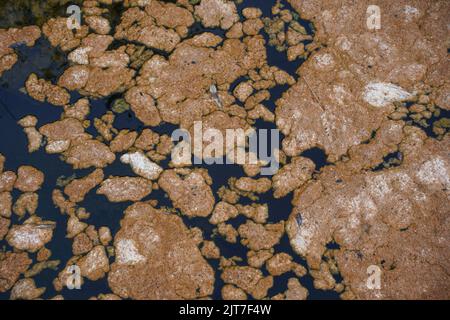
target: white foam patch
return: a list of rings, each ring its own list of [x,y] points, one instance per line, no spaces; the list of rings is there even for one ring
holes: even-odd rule
[[[315,234],[315,228],[314,224],[310,224],[307,218],[303,218],[302,224],[299,226],[297,226],[298,228],[297,232],[292,240],[292,244],[295,248],[300,254],[305,255],[308,251],[309,245],[310,245]]]
[[[393,102],[397,101],[401,101],[409,99],[413,97],[413,95],[402,88],[398,86],[391,83],[370,83],[366,85],[365,90],[363,94],[363,99],[368,103],[373,106],[378,107],[384,107]]]
[[[70,140],[54,140],[56,141],[51,141],[47,143],[46,148],[46,152],[51,153],[61,153],[67,150],[70,146]]]
[[[406,16],[405,20],[408,22],[412,20],[414,18],[419,16],[419,11],[417,8],[407,5],[404,8],[404,12]]]
[[[41,244],[42,240],[42,235],[39,229],[17,229],[12,232],[12,238],[11,242],[21,247],[26,248]]]
[[[325,53],[326,54],[317,55],[316,54],[315,59],[318,65],[322,67],[328,66],[334,63],[334,60],[331,54]]]
[[[416,174],[417,178],[419,179],[421,183],[426,184],[441,184],[443,187],[448,188],[450,187],[450,183],[449,168],[447,163],[441,158],[439,157],[434,159],[427,161],[421,165],[420,169]]]
[[[141,152],[135,152],[133,153],[128,153],[124,155],[120,158],[121,162],[126,164],[130,164],[132,169],[136,174],[148,179],[153,180],[157,179],[163,170],[160,166],[153,162],[149,159]]]
[[[25,224],[17,228],[11,230],[10,233],[9,243],[18,249],[23,250],[29,250],[35,248],[42,247],[45,243],[47,238],[51,238],[53,231],[50,229],[41,229],[37,227],[30,225]]]
[[[92,47],[79,47],[73,51],[68,55],[68,59],[73,62],[78,64],[85,65],[89,64],[89,58],[88,54],[92,49]]]
[[[116,248],[116,262],[119,264],[123,264],[134,265],[141,262],[145,262],[146,258],[138,252],[138,250],[135,245],[134,241],[131,239],[122,239],[117,242]]]

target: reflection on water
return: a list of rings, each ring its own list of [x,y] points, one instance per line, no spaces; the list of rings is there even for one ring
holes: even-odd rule
[[[44,24],[45,21],[52,17],[59,16],[64,16],[67,6],[71,4],[81,4],[83,0],[44,0],[46,1],[38,0],[0,0],[0,28],[19,27],[30,25],[36,25],[40,26]]]

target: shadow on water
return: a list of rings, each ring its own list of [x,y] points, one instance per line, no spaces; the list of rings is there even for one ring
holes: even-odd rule
[[[65,16],[67,7],[72,4],[82,5],[83,0],[48,0],[44,1],[28,0],[2,0],[0,3],[0,12],[2,13],[0,17],[0,28],[21,27],[31,25],[36,25],[41,26],[50,18],[60,16]]]
[[[323,149],[319,148],[320,147],[315,147],[304,151],[299,155],[306,158],[307,158],[311,160],[315,163],[316,167],[315,170],[318,171],[325,166],[330,164],[327,160],[327,156]]]
[[[9,90],[11,93],[24,87],[25,82],[30,74],[34,73],[39,77],[55,83],[57,80],[68,66],[67,56],[59,49],[52,47],[47,39],[41,38],[36,41],[35,46],[29,47],[22,45],[14,48],[15,52],[18,56],[18,60],[13,69],[5,72],[0,79],[0,87],[4,90]],[[58,107],[53,107],[53,110],[58,110]]]

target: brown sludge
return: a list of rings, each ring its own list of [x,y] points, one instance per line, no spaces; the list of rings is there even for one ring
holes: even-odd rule
[[[20,91],[41,108],[50,108],[56,117],[40,119],[42,109],[13,119],[26,141],[25,149],[33,162],[16,164],[0,154],[0,289],[12,299],[45,299],[54,288],[53,300],[63,299],[71,265],[79,267],[82,287],[88,282],[107,281],[111,292],[90,294],[91,300],[146,299],[211,299],[218,293],[225,300],[265,299],[284,300],[304,300],[323,289],[343,299],[450,299],[450,216],[447,208],[450,186],[449,128],[450,92],[448,53],[448,20],[450,4],[447,0],[399,1],[377,0],[382,15],[380,29],[371,31],[366,21],[371,1],[305,0],[274,1],[270,16],[237,0],[164,0],[94,0],[82,2],[82,26],[69,30],[66,17],[48,18],[38,26],[0,29],[0,77],[9,78],[23,63],[21,46],[51,45],[53,59],[61,70],[34,69],[24,75]],[[282,132],[279,150],[274,150],[281,168],[272,176],[261,175],[265,162],[239,165],[237,177],[224,165],[218,175],[215,167],[174,163],[171,153],[180,145],[170,137],[172,126],[186,130],[193,136],[196,122],[201,122],[203,135],[210,128],[224,134],[230,129],[250,132],[263,124]],[[40,153],[48,157],[59,157],[61,164],[73,169],[72,176],[54,178],[33,161]],[[70,258],[62,264],[52,252],[64,227]],[[52,288],[39,287],[38,274],[49,267],[57,271]],[[41,212],[47,198],[49,192],[56,211],[62,213],[63,223],[50,212]],[[380,288],[369,287],[369,270],[380,270]],[[269,64],[280,56],[296,71]],[[218,149],[214,157],[230,156],[235,146]],[[305,287],[305,275],[312,279],[313,287]],[[275,291],[282,278],[283,289]]]

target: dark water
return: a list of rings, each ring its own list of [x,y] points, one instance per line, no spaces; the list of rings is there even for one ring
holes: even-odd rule
[[[45,39],[40,39],[34,48],[20,47],[16,49],[20,59],[13,69],[5,73],[0,80],[0,151],[7,159],[4,169],[16,171],[19,166],[25,164],[35,166],[45,173],[45,183],[39,193],[39,205],[37,214],[44,219],[56,221],[57,225],[53,239],[47,246],[52,252],[51,260],[61,260],[60,268],[64,267],[67,261],[72,257],[71,240],[65,238],[67,217],[60,214],[53,204],[51,194],[59,176],[71,176],[74,172],[78,178],[90,173],[94,169],[76,170],[59,159],[58,155],[50,155],[41,150],[28,154],[26,136],[16,122],[24,116],[31,114],[39,118],[38,126],[58,120],[61,115],[61,109],[45,103],[37,102],[19,91],[30,73],[34,72],[39,76],[54,82],[68,65],[64,53],[51,47]],[[82,205],[92,215],[86,222],[97,227],[108,226],[114,235],[119,229],[123,212],[131,203],[114,204],[107,201],[105,197],[96,195],[94,189],[86,197]],[[107,277],[95,282],[86,280],[81,290],[70,290],[66,289],[61,292],[55,292],[52,282],[59,272],[47,269],[34,278],[37,286],[48,288],[42,298],[50,298],[57,294],[61,294],[67,299],[85,299],[103,293],[111,293],[107,283]],[[222,255],[228,258],[235,256],[241,257],[244,261],[238,264],[245,265],[247,249],[238,243],[230,244],[219,236],[213,236],[213,227],[206,218],[182,218],[188,227],[201,227],[205,240],[213,239],[220,248]],[[287,219],[292,209],[292,194],[282,199],[274,199],[271,191],[260,196],[259,203],[267,203],[269,207],[269,222],[274,223]],[[213,179],[213,190],[215,194],[220,187],[227,184],[229,178],[245,176],[242,168],[236,165],[200,166],[206,168]],[[285,52],[279,52],[272,47],[267,47],[268,61],[269,65],[275,65],[297,78],[296,71],[303,61],[299,60],[292,62],[287,61]],[[117,116],[114,125],[118,129],[126,128],[139,131],[143,129],[143,124],[130,113],[126,112]],[[317,290],[313,287],[311,276],[305,276],[299,280],[309,291],[311,299],[338,299],[337,293]],[[91,101],[91,109],[90,120],[103,114],[108,110],[115,97]],[[105,176],[114,175],[134,175],[129,166],[116,161],[105,169]],[[285,291],[287,287],[287,280],[295,275],[291,272],[275,278],[274,286],[269,290],[269,296]],[[326,156],[322,150],[316,148],[306,151],[303,155],[312,159],[316,164],[317,171],[326,164]],[[288,238],[285,234],[275,249],[275,253],[285,252],[293,256],[295,261],[306,266],[305,262],[292,251]],[[271,16],[271,7],[275,1],[247,0],[239,8],[253,6],[261,8],[266,16]],[[289,87],[278,86],[270,90],[272,98],[266,105],[273,111],[275,107],[275,102]],[[208,260],[216,271],[216,283],[213,298],[220,299],[220,289],[223,285],[218,268],[218,261]],[[155,191],[146,199],[157,199],[160,206],[171,206],[171,202],[162,191]],[[160,133],[171,133],[175,126],[166,124],[153,129]],[[275,128],[275,124],[258,121],[255,126],[259,128]],[[229,222],[236,228],[246,220],[240,216]],[[206,31],[197,23],[191,30],[192,35]],[[5,241],[0,241],[0,247],[11,249]],[[76,93],[72,93],[72,101],[76,101],[80,96]],[[13,224],[21,224],[17,217],[13,214]],[[8,299],[9,293],[0,294],[0,299]],[[308,22],[302,21],[309,31],[313,31]],[[14,202],[19,195],[16,189],[13,193]],[[244,80],[237,79],[233,86]],[[222,36],[222,31],[213,30]],[[251,203],[243,199],[242,204]],[[268,274],[267,270],[263,269],[264,275]],[[97,134],[91,129],[90,134]]]

